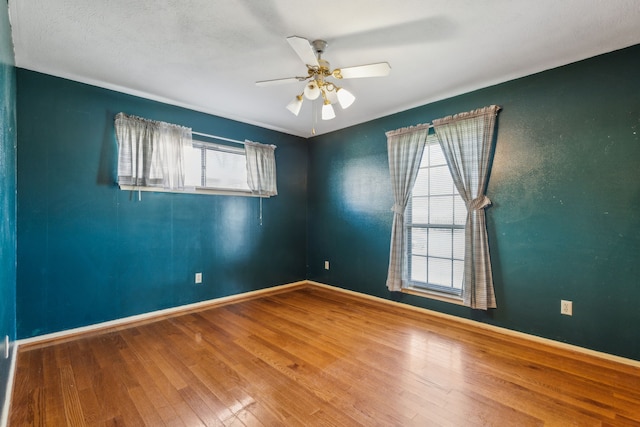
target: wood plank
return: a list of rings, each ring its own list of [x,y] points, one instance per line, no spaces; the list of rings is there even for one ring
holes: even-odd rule
[[[84,416],[79,396],[72,369],[70,365],[65,364],[60,367],[60,377],[66,424],[69,425],[79,426],[86,425]]]
[[[448,320],[440,317],[310,285],[163,318],[66,338],[19,348],[9,426],[78,425],[230,426],[473,425],[533,426],[540,425],[640,425],[640,369]]]
[[[43,383],[40,385],[43,390],[45,411],[44,416],[44,425],[66,425],[65,419],[63,397],[60,376],[60,368],[57,364],[55,355],[56,347],[52,346],[44,348],[41,354],[43,366],[43,376],[42,374]]]

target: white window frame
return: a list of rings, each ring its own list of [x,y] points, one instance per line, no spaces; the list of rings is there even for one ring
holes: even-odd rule
[[[426,182],[427,195],[414,196],[412,191],[404,216],[405,248],[406,260],[405,264],[406,284],[403,291],[456,303],[462,303],[462,294],[464,263],[464,237],[465,221],[461,219],[466,217],[466,207],[452,181],[453,194],[431,194],[428,178]],[[452,210],[455,218],[452,224],[444,224],[436,222],[431,222],[430,218],[425,222],[413,222],[414,197],[426,199],[433,197],[449,197],[454,196]],[[429,237],[427,236],[424,253],[413,254],[412,229],[439,230],[451,230],[451,257],[429,255]],[[428,281],[428,258],[435,260],[440,259],[451,261],[451,282],[448,286],[416,280],[412,277],[414,266],[412,260],[414,256],[425,259],[426,276]],[[430,173],[432,168],[440,168],[447,165],[446,163],[431,164],[429,149],[431,145],[440,145],[435,134],[430,134],[427,138],[420,167],[421,173]],[[455,247],[459,248],[460,242],[454,246],[455,232],[462,234],[462,257],[455,255]],[[455,274],[454,262],[458,267],[458,275]],[[414,186],[420,184],[420,179],[416,179]],[[465,212],[455,212],[462,208]],[[454,282],[454,277],[459,280]],[[450,174],[447,166],[446,171]]]
[[[231,193],[236,194],[251,196],[253,195],[247,183],[246,158],[246,152],[244,148],[207,142],[197,140],[193,140],[193,149],[199,151],[200,165],[199,181],[200,185],[195,187],[197,191],[213,192],[217,194],[227,194]],[[207,186],[207,151],[243,156],[244,162],[243,170],[239,172],[244,180],[245,188]]]

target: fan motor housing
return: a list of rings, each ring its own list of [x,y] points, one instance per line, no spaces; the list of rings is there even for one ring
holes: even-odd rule
[[[323,59],[318,59],[318,62],[320,67],[320,71],[322,71],[322,74],[327,75],[329,75],[330,65],[331,64],[327,61]]]

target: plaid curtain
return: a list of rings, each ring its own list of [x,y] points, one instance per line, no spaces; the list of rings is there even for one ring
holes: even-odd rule
[[[429,125],[419,125],[414,127],[404,128],[386,133],[387,139],[389,167],[394,198],[394,205],[391,209],[394,213],[391,236],[389,265],[386,286],[391,291],[400,291],[403,287],[405,259],[404,244],[405,235],[404,230],[404,213],[417,176],[429,129]]]
[[[494,138],[495,118],[500,107],[494,105],[465,113],[458,114],[433,121],[435,131],[444,153],[456,187],[467,206],[467,216],[465,228],[465,252],[463,288],[463,300],[465,305],[477,309],[496,308],[496,304],[486,226],[485,209],[491,202],[485,193],[487,185]]]

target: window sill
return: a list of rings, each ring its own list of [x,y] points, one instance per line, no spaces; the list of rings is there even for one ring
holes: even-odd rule
[[[464,305],[463,301],[461,297],[455,296],[448,294],[430,290],[419,288],[412,287],[402,288],[401,292],[404,293],[416,296],[432,299],[449,303],[459,305]]]
[[[214,195],[245,196],[243,197],[258,197],[269,198],[270,196],[255,194],[248,191],[234,190],[218,190],[207,188],[201,188],[197,187],[178,190],[165,189],[161,187],[149,187],[126,185],[119,185],[121,190],[139,192],[137,191],[148,192],[175,193],[182,194],[191,194]]]

